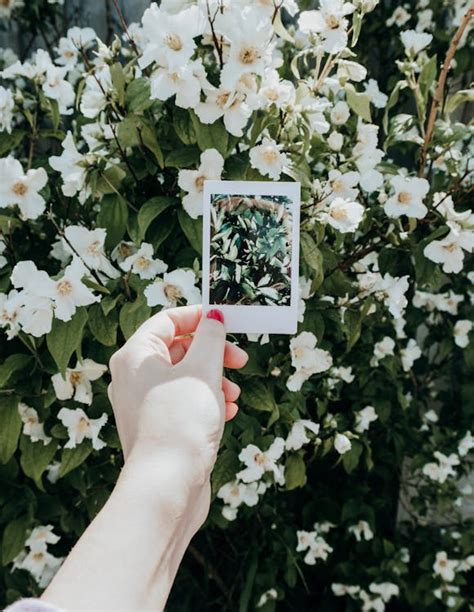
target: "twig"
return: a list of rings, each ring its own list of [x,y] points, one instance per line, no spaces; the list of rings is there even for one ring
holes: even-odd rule
[[[428,148],[431,140],[438,111],[440,105],[443,97],[443,93],[449,69],[463,34],[470,20],[474,15],[474,1],[466,12],[457,31],[454,36],[449,47],[440,75],[437,87],[433,96],[425,137],[420,156],[419,176],[423,177],[427,156]]]
[[[106,37],[106,41],[108,45],[111,43],[114,32],[112,13],[111,0],[105,0],[105,13],[107,29]]]
[[[224,582],[217,572],[208,562],[202,554],[191,544],[187,549],[195,559],[207,572],[207,576],[215,582],[225,596],[228,601],[229,599],[229,593],[226,586]]]
[[[127,24],[120,7],[118,0],[113,0],[114,5],[116,10],[123,29],[127,37],[130,44],[134,50],[138,57],[141,55],[132,36],[130,35]]]
[[[214,22],[216,18],[219,8],[217,8],[213,18],[211,20],[211,16],[209,2],[210,1],[206,0],[208,18],[211,30],[213,41],[218,55],[220,67],[222,69],[224,64],[223,61],[222,47],[219,44],[216,33],[214,29]]]

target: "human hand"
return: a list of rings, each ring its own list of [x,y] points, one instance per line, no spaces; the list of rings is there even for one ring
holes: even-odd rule
[[[208,479],[216,458],[225,422],[234,417],[238,409],[235,402],[241,392],[239,386],[223,377],[223,367],[239,368],[246,364],[248,357],[245,351],[225,340],[225,327],[220,321],[210,318],[201,318],[201,306],[186,306],[162,311],[147,320],[111,358],[110,367],[112,379],[108,389],[126,462],[132,450],[145,454],[168,451],[180,461],[184,461],[199,480]],[[193,339],[187,336],[195,332]]]

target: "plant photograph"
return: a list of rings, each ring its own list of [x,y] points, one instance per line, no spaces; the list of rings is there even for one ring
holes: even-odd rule
[[[134,564],[135,580],[117,580],[99,603],[93,594],[140,550],[132,529],[143,529],[140,542],[157,552],[167,521],[155,509],[171,489],[173,518],[194,517],[174,530],[180,550],[161,555],[170,563],[166,612],[472,612],[474,608],[474,0],[0,0],[0,610],[44,594],[68,567],[72,551],[98,519],[97,539],[112,531],[117,551],[79,592],[82,601],[60,607],[105,610],[120,588],[137,586],[145,577],[154,593],[162,592],[148,554]],[[195,317],[202,302],[204,193],[206,181],[300,183],[299,237],[291,213],[293,203],[257,187],[217,187],[212,200],[211,313],[225,316],[226,304],[285,308],[290,302],[292,233],[300,244],[296,334],[226,334],[219,320]],[[138,376],[137,355],[153,349],[146,361],[151,380],[187,397],[167,411],[155,440],[147,426],[137,427],[138,404],[148,402],[150,419],[164,411],[172,391],[148,393]],[[192,481],[186,473],[202,469],[195,444],[206,423],[215,426],[206,453],[212,468]],[[114,497],[125,470],[126,486],[149,482],[139,503]],[[168,451],[169,428],[182,421],[180,453]],[[197,322],[214,333],[196,358]],[[165,338],[136,343],[158,319]],[[140,605],[114,606],[130,612],[161,607],[143,597]],[[202,374],[217,354],[221,362],[211,384]],[[182,325],[178,314],[195,306],[193,325]],[[107,519],[111,501],[122,521]],[[210,405],[219,419],[200,418]],[[188,357],[197,370],[179,370]],[[133,435],[145,442],[137,453]],[[111,551],[97,544],[97,555]],[[150,527],[140,517],[149,511]]]
[[[287,196],[241,195],[220,195],[211,194],[210,283],[209,304],[248,305],[289,305],[291,300],[292,202]]]

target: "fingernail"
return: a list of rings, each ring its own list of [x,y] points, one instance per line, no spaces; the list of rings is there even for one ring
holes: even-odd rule
[[[218,321],[223,324],[224,324],[224,318],[223,314],[220,310],[216,309],[212,309],[207,313],[206,317],[210,319],[214,319]]]

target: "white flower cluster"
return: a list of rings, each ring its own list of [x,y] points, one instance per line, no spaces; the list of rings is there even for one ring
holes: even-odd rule
[[[40,588],[44,589],[52,579],[62,563],[65,557],[56,557],[48,551],[48,544],[55,544],[59,541],[60,536],[53,534],[53,525],[41,525],[34,528],[28,537],[25,543],[26,550],[24,550],[15,557],[12,567],[28,571],[36,581]]]
[[[40,422],[38,412],[33,408],[20,401],[18,404],[18,409],[23,425],[22,432],[31,439],[32,442],[42,441],[43,445],[47,445],[51,442],[52,438],[46,435],[44,431],[44,424]]]
[[[317,340],[316,336],[311,332],[304,331],[290,340],[290,348],[292,364],[296,371],[290,376],[287,382],[287,386],[290,391],[299,391],[305,381],[315,374],[323,372],[329,369],[333,365],[333,360],[329,352],[322,349],[316,348]]]
[[[309,565],[315,565],[318,559],[325,561],[328,559],[329,554],[333,552],[333,549],[321,534],[326,534],[336,526],[329,522],[324,522],[322,523],[315,523],[312,531],[299,530],[296,532],[297,540],[296,552],[306,551],[303,561]]]
[[[400,590],[397,584],[389,582],[371,582],[367,591],[356,585],[347,585],[339,583],[332,583],[331,588],[335,596],[343,596],[347,595],[355,600],[359,600],[361,604],[361,611],[368,612],[372,610],[376,612],[384,612],[387,603],[394,597],[398,597]]]

